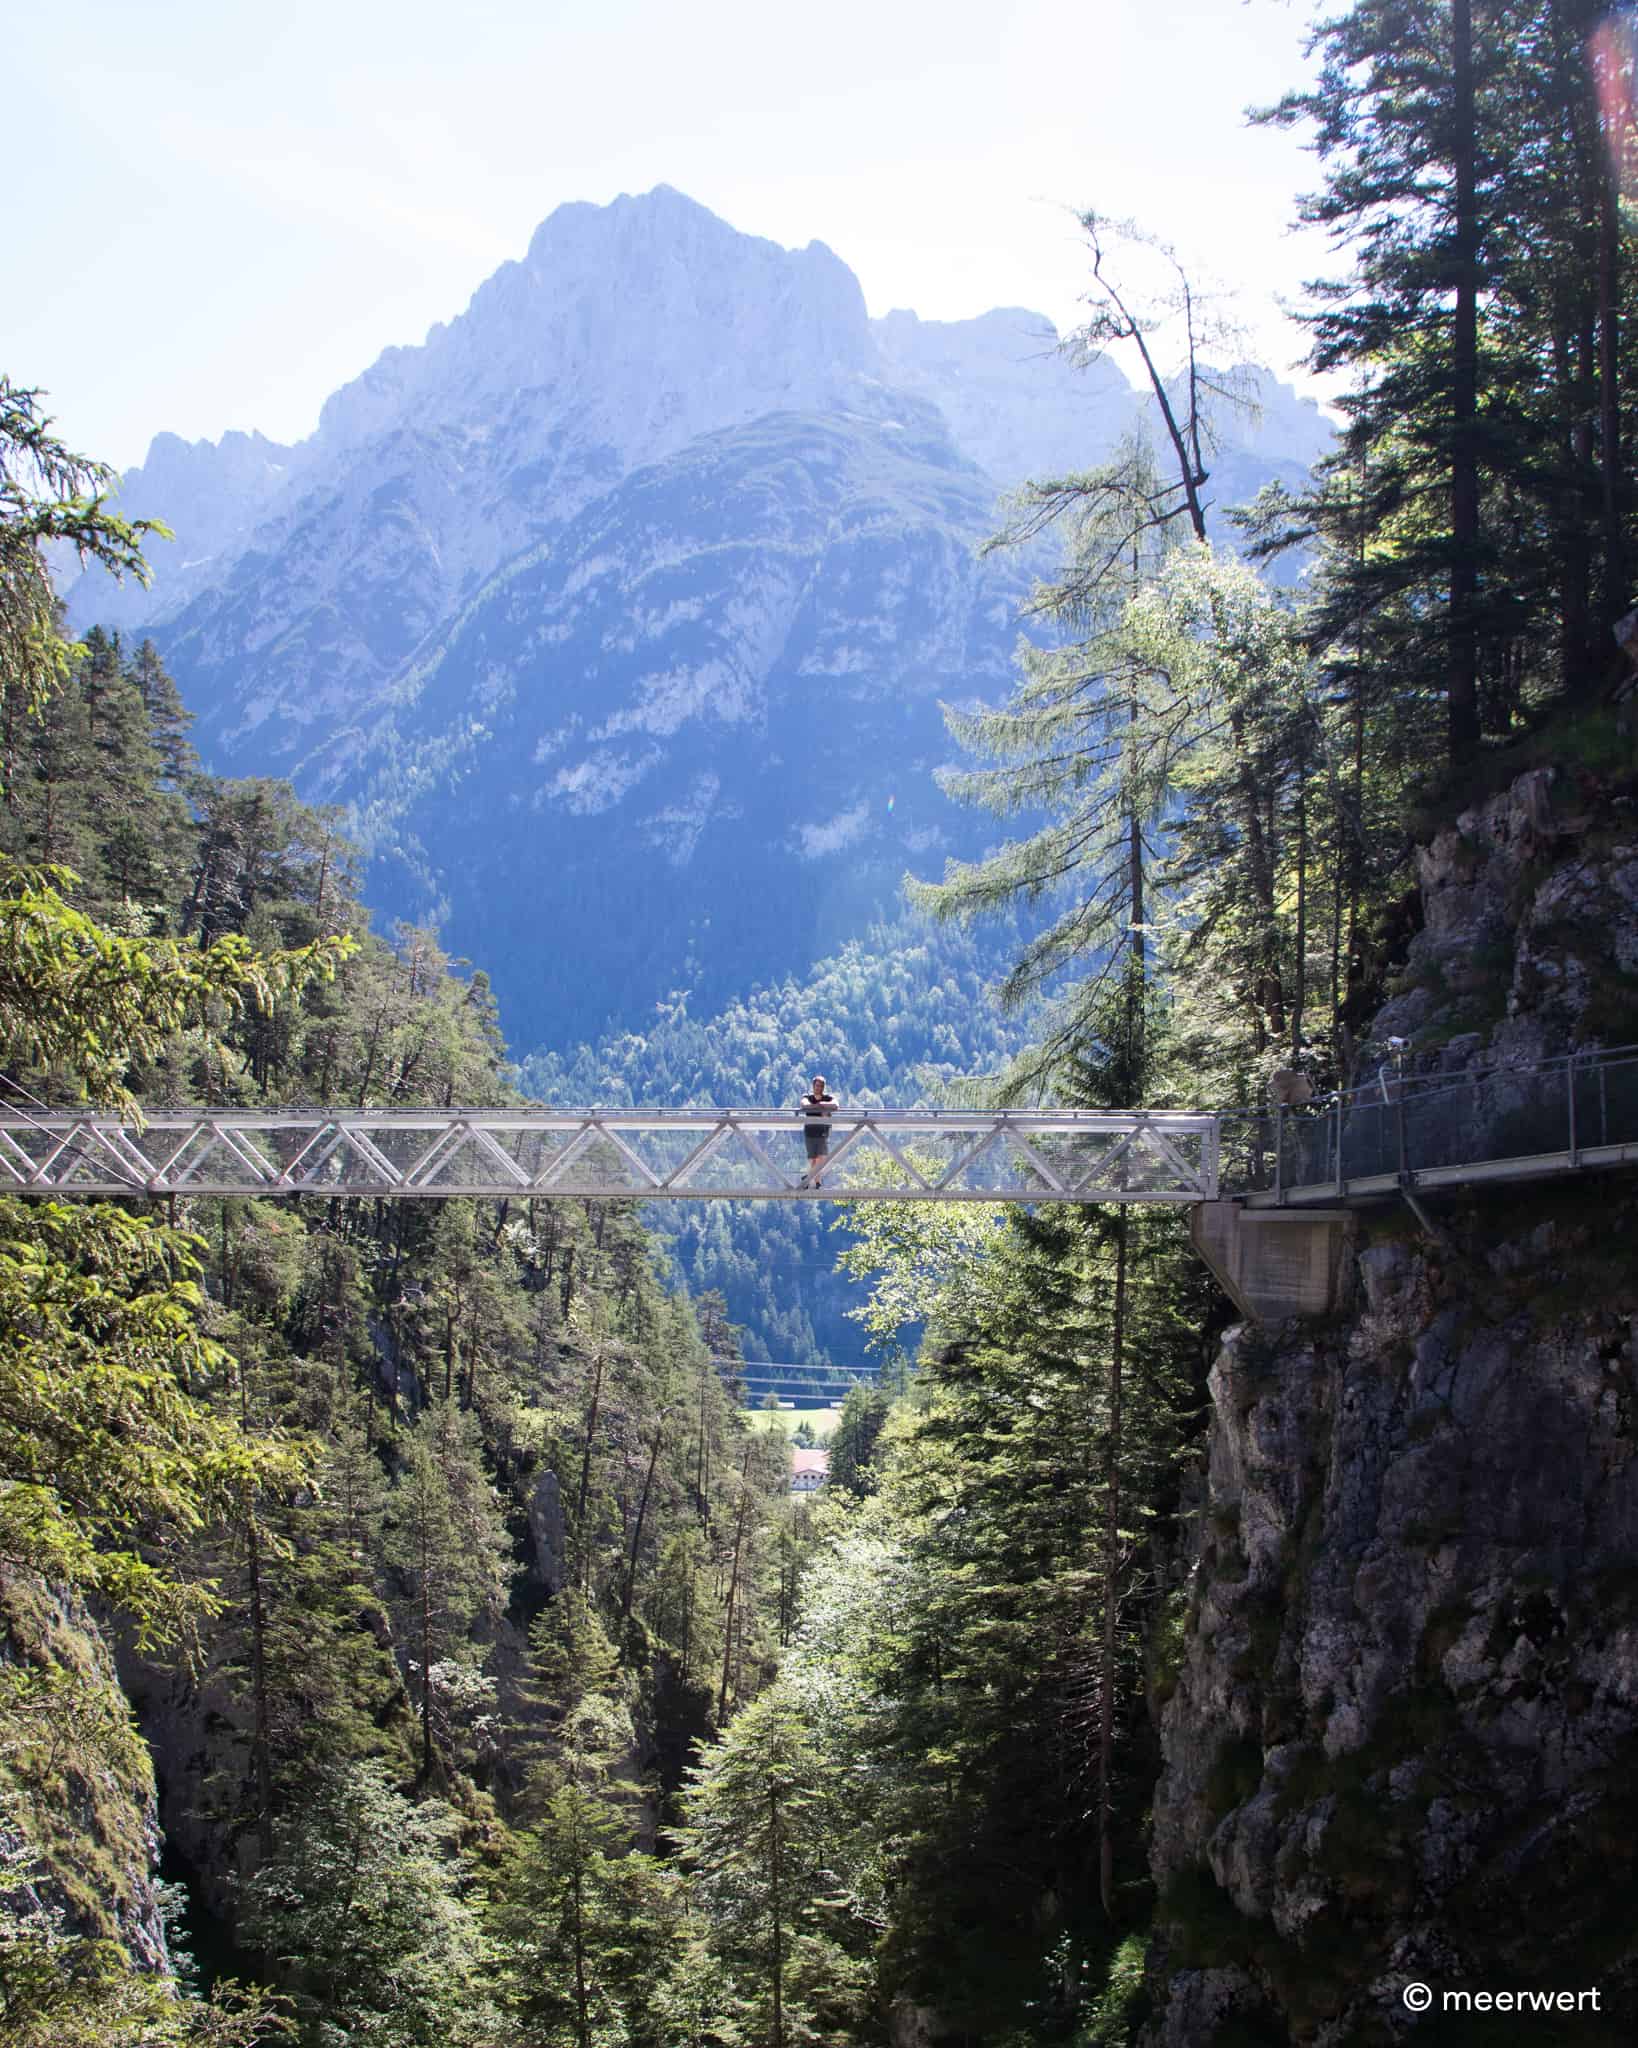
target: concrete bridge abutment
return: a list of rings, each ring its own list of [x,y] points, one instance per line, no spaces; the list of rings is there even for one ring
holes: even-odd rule
[[[1250,1209],[1234,1201],[1220,1200],[1196,1205],[1191,1209],[1191,1238],[1195,1248],[1235,1304],[1252,1321],[1270,1325],[1297,1316],[1324,1316],[1337,1310],[1350,1217],[1341,1209]]]

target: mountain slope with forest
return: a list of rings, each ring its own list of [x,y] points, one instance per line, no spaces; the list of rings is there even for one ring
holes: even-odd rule
[[[754,978],[781,977],[852,934],[893,899],[905,866],[971,829],[932,783],[945,746],[939,699],[1002,685],[1008,670],[1020,580],[973,558],[987,512],[987,486],[953,457],[930,416],[873,421],[771,416],[634,475],[572,523],[558,543],[517,559],[479,592],[405,680],[400,701],[307,770],[327,793],[354,792],[362,833],[389,900],[409,895],[439,906],[474,954],[514,964],[512,1008],[524,1043],[569,1044],[615,1018],[634,1023],[673,987],[692,987],[714,1007]]]
[[[624,1203],[392,1203],[0,1204],[0,2020],[25,2048],[99,2048],[115,2024],[153,2048],[261,2048],[283,2000],[302,2048],[1438,2048],[1523,2031],[1622,2048],[1633,2039],[1638,1450],[1630,1160],[1523,1188],[1398,1184],[1352,1219],[1334,1308],[1270,1328],[1235,1322],[1174,1208],[867,1204],[841,1211],[871,1336],[923,1335],[913,1370],[847,1395],[818,1501],[791,1502],[781,1435],[747,1429],[712,1364],[735,1344],[725,1301],[660,1285],[654,1245]],[[1316,29],[1317,79],[1270,113],[1316,143],[1311,220],[1334,231],[1340,267],[1312,308],[1316,367],[1347,376],[1345,443],[1314,473],[1259,498],[1234,550],[1214,543],[1198,361],[1152,394],[1178,431],[1024,492],[1017,518],[1058,546],[1005,699],[954,720],[965,795],[1008,834],[913,892],[944,935],[996,930],[1028,1039],[997,1087],[1105,1108],[1181,1098],[1328,1122],[1360,1082],[1504,1071],[1638,1040],[1634,615],[1638,334],[1624,307],[1638,252],[1621,173],[1638,152],[1638,39],[1591,7],[1536,0],[1404,9],[1355,0]],[[489,987],[414,927],[371,938],[339,823],[275,782],[196,778],[160,651],[60,643],[39,547],[72,531],[126,563],[141,538],[93,505],[98,472],[41,439],[29,397],[1,384],[0,1069],[42,1099],[437,1101],[511,1085]],[[819,1002],[936,1066],[1013,1047],[931,1030],[949,952],[899,937],[907,1028],[866,946],[726,1004],[673,976],[631,1033],[536,1065],[551,1087],[775,1087],[787,1056],[831,1058]],[[215,2006],[172,1968],[151,1851],[157,1798]],[[777,436],[760,412],[612,478],[621,490]],[[897,396],[846,433],[806,401],[779,417],[876,457]],[[1131,237],[1089,216],[1103,290],[1115,291]],[[388,410],[419,371],[394,362],[375,387]],[[969,475],[921,456],[914,491]]]
[[[848,1103],[899,1107],[971,1101],[1026,1040],[1030,1017],[1002,1017],[990,996],[1007,934],[974,935],[903,915],[848,942],[809,970],[702,1014],[691,991],[677,991],[646,1029],[625,1031],[576,1048],[571,1056],[535,1055],[520,1063],[520,1084],[529,1095],[561,1104],[752,1106],[795,1101],[813,1073],[822,1071]],[[868,1337],[858,1321],[860,1290],[837,1268],[840,1251],[852,1239],[810,1204],[657,1203],[648,1211],[649,1226],[671,1250],[692,1292],[719,1291],[742,1338],[746,1358],[797,1363],[860,1363]]]

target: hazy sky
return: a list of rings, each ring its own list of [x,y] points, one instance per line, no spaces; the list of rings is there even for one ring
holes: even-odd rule
[[[0,371],[47,389],[61,431],[74,445],[125,467],[163,427],[193,438],[251,426],[288,441],[312,430],[323,398],[392,343],[410,342],[463,308],[474,289],[557,204],[672,183],[741,228],[793,246],[823,239],[858,273],[873,314],[905,305],[932,319],[1020,304],[1073,324],[1082,264],[1071,208],[1137,215],[1236,297],[1257,354],[1286,371],[1303,348],[1276,308],[1328,262],[1323,243],[1289,232],[1293,194],[1313,183],[1314,165],[1293,136],[1246,127],[1244,110],[1303,78],[1307,0],[847,0],[797,10],[737,0],[464,0],[279,0],[270,8],[238,0],[80,0],[16,11],[8,25],[7,158],[26,169],[27,202],[12,211],[0,305]]]

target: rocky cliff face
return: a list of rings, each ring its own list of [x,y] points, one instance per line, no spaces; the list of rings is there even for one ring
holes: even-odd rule
[[[1153,1865],[1160,1893],[1151,2048],[1256,2042],[1490,2041],[1508,2021],[1443,2011],[1443,1990],[1599,1990],[1553,2039],[1630,2041],[1638,1974],[1629,1890],[1638,1867],[1638,1282],[1631,1249],[1638,1205],[1630,1174],[1465,1197],[1438,1205],[1435,1238],[1397,1206],[1362,1213],[1354,1231],[1349,1304],[1327,1323],[1230,1331],[1213,1370],[1209,1481],[1182,1664],[1161,1716],[1165,1763],[1154,1806]],[[1587,786],[1536,776],[1466,814],[1422,856],[1426,926],[1379,1030],[1413,1035],[1413,1059],[1435,1071],[1633,1037],[1630,977],[1638,935],[1638,851],[1627,811]],[[1406,2008],[1404,1988],[1419,1981],[1436,1993],[1426,2018]]]
[[[5,1684],[15,1738],[0,1757],[0,1857],[20,1857],[0,1905],[0,1941],[6,1920],[40,1917],[55,1930],[81,1939],[112,1942],[142,1971],[168,1975],[171,1963],[155,1880],[160,1842],[153,1764],[133,1725],[105,1634],[80,1600],[27,1575],[0,1570],[0,1678]]]
[[[1631,1041],[1638,1032],[1638,817],[1631,796],[1616,794],[1593,776],[1545,767],[1531,771],[1439,832],[1418,856],[1423,928],[1412,940],[1397,992],[1375,1021],[1379,1040],[1395,1034],[1409,1042],[1415,1072],[1460,1073],[1478,1056],[1488,1065],[1524,1066],[1565,1051]]]

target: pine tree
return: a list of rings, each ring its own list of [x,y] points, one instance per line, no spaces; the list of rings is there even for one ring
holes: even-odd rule
[[[374,1764],[329,1764],[305,1785],[301,1806],[277,1830],[272,1853],[243,1886],[243,1936],[274,1964],[295,2002],[302,2048],[325,2048],[336,2039],[377,2041],[385,2048],[478,2048],[492,2039],[487,2003],[479,1986],[480,1931],[473,1912],[460,1895],[460,1865],[453,1851],[455,1817],[435,1801],[408,1802]]]
[[[1459,763],[1547,692],[1583,691],[1610,672],[1608,629],[1626,608],[1629,467],[1625,447],[1634,371],[1621,320],[1621,283],[1632,254],[1617,195],[1632,152],[1629,43],[1581,0],[1358,0],[1314,29],[1321,75],[1263,117],[1309,130],[1325,177],[1302,211],[1353,256],[1350,271],[1313,286],[1314,366],[1355,371],[1344,446],[1307,515],[1333,546],[1315,640],[1340,643],[1367,626],[1381,650],[1372,683],[1404,705],[1420,691],[1446,702],[1445,749]],[[1367,550],[1347,544],[1361,517],[1371,537]]]
[[[856,1380],[849,1388],[830,1445],[827,1484],[861,1499],[875,1491],[879,1478],[877,1463],[878,1445],[889,1408],[888,1398],[879,1387]]]
[[[827,1835],[822,1808],[830,1787],[827,1765],[794,1701],[775,1689],[740,1713],[728,1735],[695,1774],[688,1802],[688,1824],[676,1833],[694,1893],[709,1923],[711,1943],[750,2012],[753,2038],[774,2048],[841,2035],[865,2015],[868,1973],[860,1970],[825,1909],[824,1854]]]
[[[157,756],[165,786],[174,791],[185,794],[198,770],[197,758],[187,735],[195,719],[185,705],[152,640],[144,639],[131,663],[129,674],[142,702],[148,723],[148,736]]]
[[[499,1951],[503,2004],[542,2048],[621,2048],[644,2031],[643,2020],[657,1981],[665,1974],[674,1884],[653,1860],[629,1847],[629,1828],[600,1791],[571,1772],[554,1789],[536,1826],[518,1836],[496,1890],[490,1926]]]
[[[22,388],[0,375],[0,793],[9,789],[19,746],[31,721],[73,670],[75,652],[58,631],[55,601],[43,551],[47,543],[65,544],[77,550],[82,562],[96,562],[118,577],[130,573],[145,581],[148,574],[141,550],[146,535],[169,536],[158,521],[125,522],[108,508],[106,494],[115,477],[109,467],[69,451],[50,431],[51,423],[40,410],[40,391]]]
[[[392,1491],[382,1553],[400,1583],[393,1602],[421,1723],[421,1778],[430,1781],[449,1731],[440,1694],[472,1660],[471,1624],[499,1601],[510,1547],[498,1501],[483,1466],[476,1421],[452,1400],[429,1405],[404,1444],[404,1467]]]

